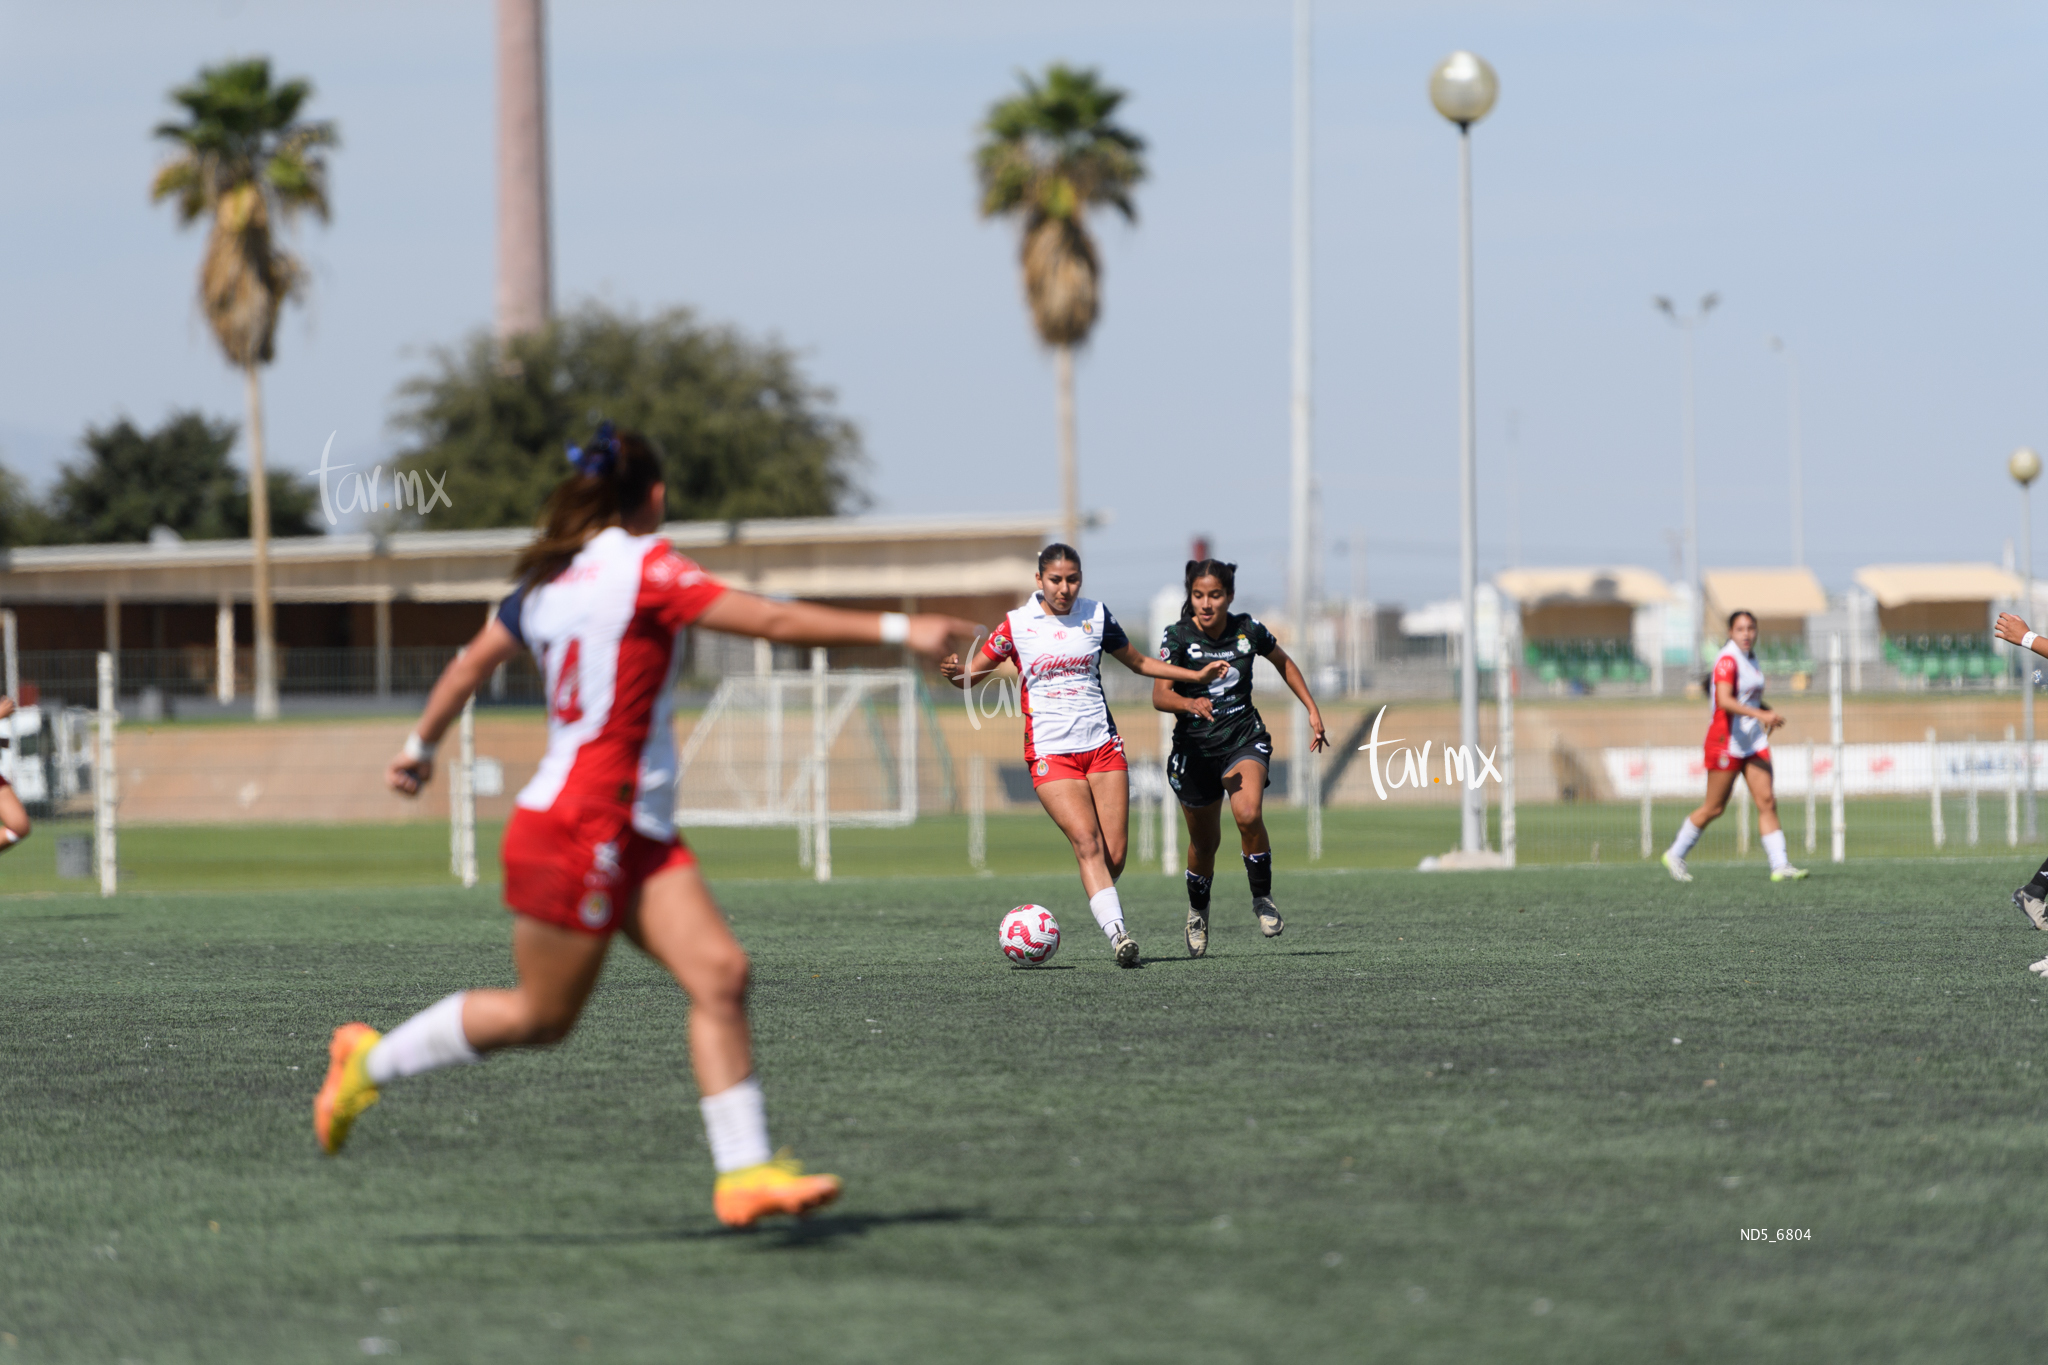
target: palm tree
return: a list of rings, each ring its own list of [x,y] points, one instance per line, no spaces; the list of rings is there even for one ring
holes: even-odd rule
[[[1053,64],[1040,82],[1020,73],[1021,91],[991,107],[976,156],[983,217],[1013,216],[1021,221],[1021,261],[1026,297],[1037,333],[1055,357],[1064,541],[1078,543],[1080,516],[1073,402],[1073,349],[1087,340],[1099,316],[1101,265],[1084,217],[1090,206],[1107,204],[1135,223],[1131,191],[1145,174],[1142,139],[1112,121],[1126,93],[1102,84],[1096,71]]]
[[[162,123],[153,131],[176,150],[151,183],[152,202],[174,201],[181,226],[211,218],[199,283],[201,309],[228,361],[244,371],[249,439],[256,716],[266,720],[277,716],[274,622],[269,566],[270,518],[259,368],[273,359],[276,324],[284,303],[302,293],[307,273],[297,258],[277,244],[274,230],[307,212],[328,221],[327,169],[322,150],[338,144],[337,128],[329,121],[299,121],[298,114],[313,92],[310,83],[300,78],[273,85],[267,58],[252,58],[201,69],[197,81],[170,91],[170,98],[185,110],[184,121]]]

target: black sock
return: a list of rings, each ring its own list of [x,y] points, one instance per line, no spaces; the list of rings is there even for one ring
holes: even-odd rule
[[[1213,876],[1204,876],[1188,869],[1185,873],[1187,894],[1191,908],[1197,911],[1205,911],[1209,908]]]
[[[2048,862],[2044,862],[2042,866],[2027,883],[2025,889],[2033,896],[2040,899],[2048,899]]]
[[[1254,899],[1268,897],[1271,893],[1273,865],[1271,852],[1242,855]]]

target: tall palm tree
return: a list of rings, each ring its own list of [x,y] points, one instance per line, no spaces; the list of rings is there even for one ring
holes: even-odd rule
[[[162,123],[153,131],[174,146],[173,158],[158,171],[151,185],[152,202],[173,201],[182,227],[205,217],[211,219],[199,280],[200,306],[227,360],[244,372],[249,436],[256,716],[268,720],[278,713],[269,554],[270,521],[259,369],[273,359],[276,327],[283,304],[302,293],[307,273],[297,258],[277,244],[275,230],[305,213],[329,220],[325,150],[338,144],[337,128],[329,121],[300,121],[298,113],[313,93],[310,83],[300,78],[273,84],[267,58],[252,58],[201,69],[196,82],[172,90],[169,97],[186,111],[183,121]]]
[[[983,217],[1009,216],[1020,220],[1023,281],[1034,326],[1055,360],[1064,541],[1078,543],[1080,517],[1073,392],[1073,350],[1087,340],[1099,316],[1101,264],[1084,216],[1091,206],[1108,205],[1136,222],[1131,192],[1145,174],[1142,139],[1112,120],[1126,93],[1102,84],[1096,71],[1052,64],[1041,81],[1020,73],[1020,92],[991,106],[976,157]]]

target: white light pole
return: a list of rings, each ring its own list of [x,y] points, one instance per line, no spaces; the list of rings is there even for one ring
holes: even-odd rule
[[[1460,656],[1461,740],[1469,756],[1479,749],[1476,602],[1477,568],[1475,348],[1470,127],[1489,113],[1498,96],[1498,80],[1490,65],[1472,53],[1458,50],[1443,60],[1430,75],[1429,94],[1435,109],[1459,128],[1460,220],[1461,459],[1460,464],[1461,613],[1463,640]],[[1474,781],[1461,793],[1461,850],[1470,853],[1482,852],[1485,842],[1483,792]]]
[[[1698,664],[1703,633],[1703,596],[1698,538],[1696,441],[1693,332],[1719,302],[1716,291],[1703,295],[1697,311],[1690,317],[1682,317],[1668,297],[1658,296],[1652,301],[1680,330],[1682,338],[1682,438],[1683,442],[1684,564],[1693,620],[1689,659]]]
[[[2034,712],[2033,656],[2021,659],[2022,726],[2023,730],[2022,763],[2025,779],[2024,821],[2026,838],[2031,843],[2037,836],[2037,809],[2034,768],[2035,723]],[[2022,555],[2025,613],[2033,614],[2033,584],[2031,542],[2031,483],[2041,474],[2042,458],[2030,448],[2021,447],[2009,458],[2008,471],[2021,488],[2023,504]]]
[[[1311,0],[1295,0],[1292,177],[1291,303],[1292,315],[1290,430],[1291,478],[1291,542],[1288,569],[1288,609],[1301,662],[1312,667],[1310,622],[1314,547],[1311,379],[1311,74]],[[1290,706],[1290,801],[1305,803],[1312,777],[1308,749],[1310,740],[1306,710]]]
[[[1799,371],[1796,356],[1780,338],[1773,336],[1768,339],[1772,350],[1782,355],[1787,365],[1789,408],[1789,506],[1791,522],[1792,563],[1804,567],[1803,521],[1803,483]]]

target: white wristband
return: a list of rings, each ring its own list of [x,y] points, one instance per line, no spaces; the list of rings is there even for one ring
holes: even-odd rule
[[[433,759],[437,746],[423,741],[416,732],[407,734],[403,748],[404,756],[410,761],[429,761]]]
[[[2027,631],[2023,636],[2020,642],[2020,647],[2027,650],[2032,650],[2034,643],[2039,637],[2035,632]]]
[[[910,619],[908,615],[900,612],[882,612],[880,616],[880,641],[884,644],[902,644],[908,641],[910,630]]]

